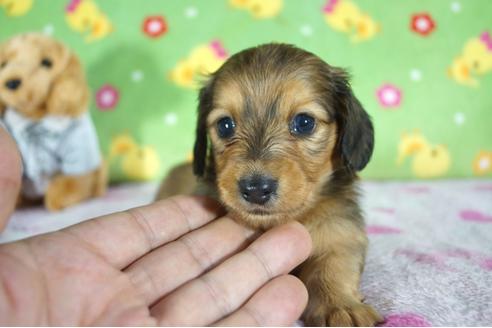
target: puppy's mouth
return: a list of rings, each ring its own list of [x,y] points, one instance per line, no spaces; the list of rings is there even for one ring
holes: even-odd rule
[[[267,219],[279,216],[289,216],[293,214],[298,212],[299,208],[294,208],[287,210],[280,208],[273,203],[272,204],[268,203],[264,205],[254,205],[248,204],[246,205],[242,202],[239,203],[243,203],[239,206],[233,206],[236,211],[244,214],[250,216],[259,217],[257,218]]]
[[[275,207],[259,207],[249,208],[236,204],[232,206],[226,204],[227,207],[231,216],[241,222],[253,228],[268,229],[279,224],[284,223],[297,218],[299,215],[298,209],[293,211]]]
[[[223,204],[241,217],[256,217],[262,219],[267,219],[270,217],[282,214],[276,206],[271,202],[262,205],[254,204],[249,203],[240,198],[227,202],[227,201]]]
[[[275,194],[273,197],[264,203],[259,204],[246,201],[244,197],[240,196],[236,199],[237,205],[235,206],[238,211],[242,212],[251,216],[256,216],[265,217],[280,214],[281,210],[277,205],[278,200]]]
[[[253,209],[246,211],[250,214],[258,216],[266,216],[271,215],[276,213],[271,211],[270,211],[266,209],[256,208],[257,209]]]

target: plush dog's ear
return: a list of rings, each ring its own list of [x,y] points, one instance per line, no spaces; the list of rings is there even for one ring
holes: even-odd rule
[[[194,146],[193,169],[194,174],[200,177],[204,175],[206,168],[207,152],[208,148],[207,131],[207,117],[213,106],[213,80],[211,79],[206,85],[201,88],[199,94],[198,115],[196,129],[196,138]]]
[[[54,115],[60,115],[74,117],[78,116],[88,110],[89,91],[83,68],[75,54],[68,52],[65,66],[54,81],[50,92],[46,101],[46,108],[48,113]]]
[[[347,74],[341,70],[336,73],[335,85],[335,89],[337,101],[342,108],[339,122],[341,126],[339,126],[340,135],[339,144],[345,164],[352,170],[359,171],[363,169],[367,164],[372,156],[374,145],[374,130],[371,120],[369,116],[353,93],[349,84]]]

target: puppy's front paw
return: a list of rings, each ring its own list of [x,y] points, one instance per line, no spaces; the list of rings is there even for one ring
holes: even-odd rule
[[[346,305],[339,305],[335,306],[329,305],[316,309],[310,313],[306,313],[304,320],[306,326],[340,326],[344,327],[353,326],[362,327],[369,326],[373,326],[377,323],[383,321],[383,319],[375,309],[371,306],[358,301],[346,303]]]

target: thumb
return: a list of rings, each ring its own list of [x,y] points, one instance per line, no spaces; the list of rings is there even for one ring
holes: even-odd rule
[[[0,231],[2,231],[6,225],[7,222],[15,207],[21,184],[21,158],[14,141],[0,123]]]

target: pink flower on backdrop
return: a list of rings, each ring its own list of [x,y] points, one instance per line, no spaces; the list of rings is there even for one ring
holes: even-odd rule
[[[402,99],[402,91],[397,87],[391,84],[384,84],[376,90],[376,95],[381,106],[388,108],[394,108],[400,106]]]
[[[431,327],[432,325],[423,317],[419,315],[412,313],[402,313],[400,314],[393,314],[386,316],[384,322],[377,326],[386,327]]]
[[[106,111],[111,110],[115,108],[119,101],[119,93],[117,89],[110,84],[106,84],[99,88],[96,94],[96,104],[98,108],[102,111]]]
[[[166,32],[167,32],[168,28],[163,16],[149,16],[144,19],[142,26],[142,29],[144,33],[148,36],[152,38],[157,38],[161,36]]]

